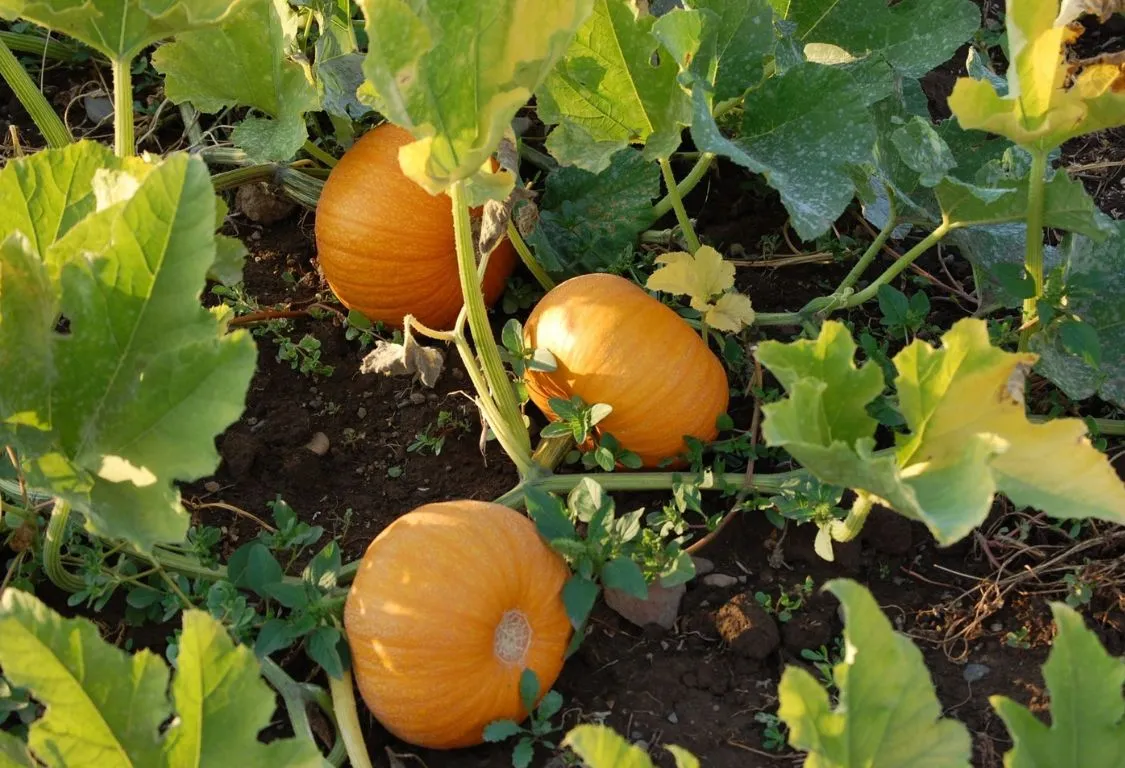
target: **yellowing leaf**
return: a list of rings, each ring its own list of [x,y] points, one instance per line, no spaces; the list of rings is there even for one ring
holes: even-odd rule
[[[980,321],[960,321],[944,337],[940,351],[919,340],[895,356],[900,409],[915,432],[913,438],[899,449],[898,459],[905,472],[930,462],[944,462],[962,453],[969,438],[988,435],[1002,442],[1003,448],[988,464],[997,488],[1017,504],[1031,506],[1058,517],[1080,518],[1091,517],[1125,522],[1125,487],[1108,461],[1087,439],[1085,423],[1078,419],[1059,419],[1036,425],[1027,419],[1023,398],[1025,375],[1037,359],[1037,355],[1009,353],[991,346],[985,324]]]
[[[1089,64],[1076,73],[1066,60],[1065,47],[1079,34],[1063,23],[1058,0],[1007,0],[1007,18],[1012,64],[1008,72],[1008,94],[1002,97],[989,81],[959,78],[949,99],[949,106],[964,128],[985,130],[1002,135],[1024,146],[1048,151],[1077,136],[1125,124],[1125,62],[1107,61]]]
[[[918,340],[894,357],[899,407],[911,432],[895,452],[874,452],[875,423],[865,409],[882,391],[882,378],[874,364],[854,368],[855,343],[842,323],[825,321],[818,339],[783,344],[769,340],[758,346],[757,359],[774,374],[786,391],[786,398],[763,407],[762,435],[770,446],[782,446],[822,482],[864,491],[904,516],[924,522],[940,544],[952,544],[967,535],[987,517],[996,492],[1002,492],[1017,504],[1035,507],[1058,519],[1091,517],[1125,523],[1125,488],[1106,458],[1086,440],[1084,423],[1076,419],[1061,419],[1042,424],[1029,423],[1023,404],[1024,375],[1037,358],[1031,354],[1013,354],[990,346],[985,322],[966,318],[943,336],[941,349]]]
[[[418,141],[404,147],[398,156],[405,174],[435,195],[459,180],[471,179],[473,203],[506,197],[514,182],[510,173],[487,174],[486,166],[513,118],[566,51],[576,31],[592,10],[593,0],[439,0],[406,3],[400,0],[360,0],[369,41],[363,65],[364,82],[359,91],[359,99],[411,132]]]
[[[706,310],[704,314],[704,319],[709,326],[722,331],[737,332],[743,327],[752,324],[756,317],[749,298],[742,294],[735,292],[730,292],[722,295],[715,304]]]
[[[656,263],[663,265],[653,273],[646,283],[647,289],[690,296],[693,308],[702,311],[710,302],[711,297],[722,293],[733,287],[735,269],[733,264],[726,262],[716,250],[709,246],[702,246],[694,256],[685,252],[675,252],[664,254],[656,258]]]

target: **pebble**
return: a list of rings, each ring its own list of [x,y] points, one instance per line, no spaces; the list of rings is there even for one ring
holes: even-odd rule
[[[359,407],[357,410],[357,417],[361,419],[365,418],[367,414],[367,409],[364,407]]]
[[[990,630],[997,633],[1003,631],[1004,625],[1000,622],[995,622],[990,625]]]
[[[725,574],[717,573],[713,573],[703,577],[703,583],[708,586],[719,588],[727,588],[735,585],[739,582],[736,577]]]
[[[981,680],[989,674],[991,670],[987,665],[976,663],[971,663],[966,665],[963,671],[963,678],[970,684]]]
[[[706,558],[693,556],[692,558],[695,568],[696,577],[700,578],[713,572],[715,569],[714,563],[710,560]]]
[[[409,400],[412,404],[416,405],[420,405],[426,402],[426,397],[424,394],[417,392],[412,392],[409,396]]]
[[[673,710],[667,717],[668,722],[672,724],[678,724],[678,716]]]
[[[221,489],[220,483],[213,481],[207,481],[204,485],[204,489],[209,493],[218,493]]]

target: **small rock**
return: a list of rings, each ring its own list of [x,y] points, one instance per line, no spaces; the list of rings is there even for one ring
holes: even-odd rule
[[[710,560],[706,558],[693,556],[692,560],[695,566],[696,577],[701,578],[713,572],[715,569],[714,563]]]
[[[727,588],[736,585],[738,581],[737,577],[719,573],[713,573],[703,578],[703,583],[708,586],[719,588]]]
[[[322,432],[316,432],[305,446],[306,449],[319,456],[325,455],[328,451],[330,447],[330,441],[326,434]]]
[[[678,721],[678,716],[673,710],[667,717],[668,722],[672,724],[678,724],[679,720]]]
[[[735,651],[746,657],[762,661],[780,645],[780,635],[776,622],[758,603],[750,592],[745,592],[736,596],[721,607],[715,617],[715,626],[720,636]]]
[[[357,417],[361,419],[365,418],[367,414],[367,409],[364,407],[359,407],[357,410]]]
[[[993,622],[990,626],[990,631],[997,633],[1003,631],[1004,625],[1000,622]]]
[[[652,583],[648,587],[648,598],[643,600],[617,589],[605,588],[604,595],[606,604],[624,618],[636,626],[644,628],[650,625],[656,625],[665,629],[671,629],[678,617],[680,604],[687,587],[683,584],[668,588]]]
[[[204,483],[204,489],[209,493],[216,493],[221,490],[221,486],[218,482],[214,481],[208,481]]]
[[[90,121],[94,123],[99,123],[113,116],[114,110],[113,102],[110,98],[99,91],[93,94],[88,95],[83,98],[83,106]]]
[[[981,680],[989,674],[991,670],[987,665],[976,663],[970,663],[965,666],[962,674],[964,679],[971,684]]]
[[[296,204],[290,199],[284,196],[270,184],[266,182],[258,181],[240,185],[236,194],[235,207],[253,222],[264,224],[274,223],[286,217],[295,210]]]
[[[419,392],[411,392],[409,396],[409,402],[415,405],[420,405],[426,403],[426,396]]]

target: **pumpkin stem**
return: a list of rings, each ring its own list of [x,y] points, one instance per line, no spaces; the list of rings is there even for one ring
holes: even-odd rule
[[[478,367],[464,336],[457,340],[457,346],[472,379],[490,427],[523,476],[538,473],[537,466],[531,459],[530,439],[512,384],[504,368],[490,325],[482,291],[473,239],[470,212],[463,181],[457,181],[449,189],[452,207],[458,268],[468,323],[481,365],[477,373],[483,373],[483,385],[472,369]]]
[[[701,245],[690,219],[683,204],[670,163],[667,159],[661,158],[659,162],[665,183],[668,189],[668,196],[685,239],[689,252],[694,255]]]
[[[358,717],[353,685],[353,676],[350,667],[344,670],[342,678],[338,679],[328,674],[329,685],[339,733],[345,744],[348,758],[351,768],[373,768],[364,740]]]
[[[531,273],[545,291],[550,291],[556,284],[536,259],[531,252],[516,226],[510,220],[507,227],[508,237],[525,266]]]

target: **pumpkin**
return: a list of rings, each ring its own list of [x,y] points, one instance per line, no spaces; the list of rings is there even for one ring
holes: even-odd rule
[[[485,726],[496,719],[522,720],[526,715],[518,689],[524,668],[534,670],[545,694],[561,671],[572,629],[560,593],[571,572],[563,561],[540,537],[534,524],[524,515],[495,503],[464,500],[423,505],[396,520],[369,545],[345,602],[344,623],[358,689],[371,712],[392,734],[411,744],[440,750],[481,744]]]
[[[523,328],[526,347],[549,349],[558,363],[554,372],[528,371],[525,380],[530,398],[548,417],[555,417],[547,402],[552,398],[581,397],[587,404],[607,403],[614,409],[595,429],[612,434],[624,448],[637,453],[646,467],[653,467],[686,451],[685,435],[710,443],[718,435],[717,418],[726,411],[729,401],[728,381],[723,366],[701,338],[681,317],[626,278],[605,274],[587,274],[567,280],[548,292],[533,310]]]
[[[402,173],[398,159],[399,149],[415,140],[409,132],[393,123],[385,123],[369,131],[347,151],[332,170],[324,186],[317,206],[315,237],[321,271],[335,295],[348,308],[393,327],[402,327],[404,315],[411,314],[429,327],[444,330],[452,328],[463,302],[458,273],[451,201],[447,194],[431,195]],[[511,244],[505,239],[492,252],[482,288],[489,307],[499,298],[517,260]]]

